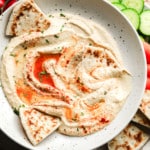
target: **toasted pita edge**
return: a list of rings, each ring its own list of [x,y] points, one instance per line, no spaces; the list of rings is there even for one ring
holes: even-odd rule
[[[115,150],[119,148],[126,149],[131,149],[138,150],[143,147],[145,143],[149,140],[149,135],[144,132],[131,123],[129,123],[129,125],[118,135],[113,139],[112,140],[108,142],[108,149],[111,150]]]
[[[142,113],[139,109],[132,119],[132,121],[136,123],[149,128],[150,130],[150,121],[143,113],[143,111]]]
[[[32,144],[32,145],[36,145],[43,141],[43,140],[55,131],[56,131],[58,127],[59,127],[61,123],[60,119],[52,116],[47,115],[34,109],[30,107],[25,107],[27,108],[21,107],[23,108],[20,108],[19,114],[22,126],[29,140]]]
[[[150,90],[145,90],[141,103],[139,107],[139,108],[144,115],[150,120]]]
[[[15,5],[8,21],[8,23],[6,27],[6,35],[9,36],[17,36],[25,33],[38,32],[42,32],[50,27],[50,23],[51,24],[49,19],[42,11],[37,5],[34,1],[35,0],[23,0],[17,3],[19,4],[16,4],[16,7]],[[35,22],[35,25],[38,21],[42,27],[41,29],[39,26],[35,26],[33,27],[29,25],[28,26],[28,22],[25,23],[25,29],[21,29],[21,30],[18,28],[22,28],[24,27],[21,27],[21,23],[23,22],[18,19],[20,18],[24,15],[24,18],[28,18],[28,14],[23,14],[23,10],[26,9],[33,9],[32,13],[38,13],[39,15],[38,20],[34,20],[31,18],[30,22]],[[17,24],[20,24],[18,27]],[[26,20],[28,19],[24,19]]]

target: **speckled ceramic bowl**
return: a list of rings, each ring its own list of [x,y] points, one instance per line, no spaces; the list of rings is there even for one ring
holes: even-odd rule
[[[83,137],[71,137],[62,135],[56,132],[47,138],[41,143],[37,146],[33,147],[29,142],[26,137],[20,124],[18,117],[14,114],[5,97],[1,88],[0,89],[0,127],[9,137],[13,139],[18,143],[30,149],[35,150],[83,150],[92,149],[100,146],[106,143],[118,134],[130,121],[134,115],[137,110],[144,91],[146,76],[146,63],[143,49],[139,39],[136,32],[132,27],[130,23],[121,15],[119,11],[112,7],[107,1],[101,0],[43,0],[35,0],[40,8],[47,14],[54,13],[65,13],[65,12],[81,16],[92,20],[100,24],[106,28],[117,42],[125,65],[127,69],[131,72],[133,79],[133,85],[131,93],[128,98],[124,106],[113,122],[102,130],[91,135]],[[4,49],[7,44],[9,39],[5,37],[4,33],[8,18],[13,7],[11,7],[1,16],[0,23],[0,44],[1,42],[0,51],[1,56]]]

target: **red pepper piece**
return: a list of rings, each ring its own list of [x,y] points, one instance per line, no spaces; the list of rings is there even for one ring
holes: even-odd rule
[[[146,85],[146,90],[150,90],[150,78],[147,78]]]
[[[5,0],[0,0],[0,8],[4,6],[5,2]]]
[[[4,11],[18,1],[16,0],[10,0],[4,7],[3,11]]]

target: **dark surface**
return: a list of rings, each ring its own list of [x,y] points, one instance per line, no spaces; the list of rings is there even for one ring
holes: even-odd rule
[[[0,130],[0,150],[30,150],[28,149],[27,149],[23,147],[16,143],[12,140]],[[108,150],[106,145],[103,146],[103,147],[95,149],[96,150]]]
[[[0,130],[0,150],[29,150],[19,145],[12,140],[8,137]]]

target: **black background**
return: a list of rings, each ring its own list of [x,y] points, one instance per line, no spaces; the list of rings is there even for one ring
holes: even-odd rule
[[[19,145],[13,141],[9,138],[0,130],[0,150],[29,150]]]
[[[0,130],[0,150],[30,150],[28,149],[27,149],[21,146],[12,140]],[[104,145],[102,148],[104,150],[108,150],[107,145]],[[97,149],[94,150],[101,150],[101,148],[97,148]]]

